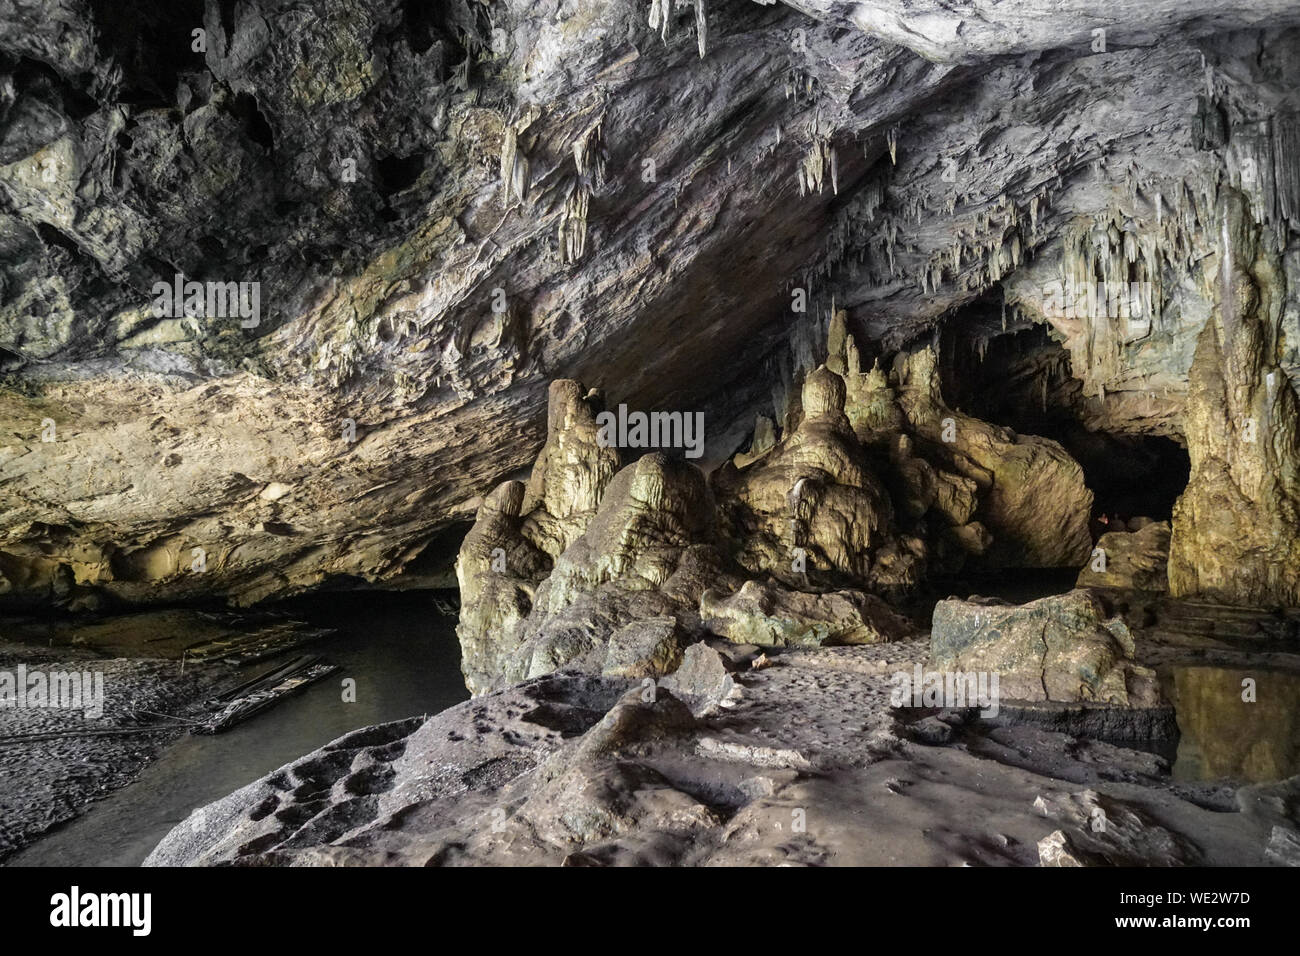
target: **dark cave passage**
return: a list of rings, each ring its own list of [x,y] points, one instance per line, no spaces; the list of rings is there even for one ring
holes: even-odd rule
[[[1092,431],[1083,425],[1077,410],[1082,399],[1081,383],[1070,374],[1070,354],[1053,338],[1047,326],[1004,315],[1000,300],[987,298],[964,309],[944,325],[939,336],[944,395],[954,408],[1021,433],[1044,436],[1060,443],[1081,465],[1094,496],[1093,514],[1128,519],[1140,516],[1158,521],[1170,520],[1175,502],[1187,485],[1191,466],[1186,448],[1165,435]]]
[[[178,0],[166,4],[133,6],[107,3],[97,0],[89,6],[97,29],[100,49],[122,68],[122,84],[118,94],[119,102],[148,107],[174,107],[177,82],[183,72],[203,68],[204,54],[193,49],[195,41],[193,31],[204,26],[204,4],[198,0]]]

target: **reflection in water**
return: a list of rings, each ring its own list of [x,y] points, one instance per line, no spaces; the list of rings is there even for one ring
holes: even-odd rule
[[[1175,779],[1196,780],[1227,778],[1251,782],[1275,781],[1300,773],[1300,674],[1259,669],[1232,669],[1206,666],[1172,667],[1165,677],[1165,690],[1174,703],[1181,736],[1172,772]],[[1255,680],[1254,702],[1243,701],[1243,679]]]
[[[435,713],[469,697],[461,678],[454,619],[437,615],[429,593],[371,593],[314,600],[294,608],[294,614],[339,630],[339,634],[308,648],[341,667],[339,672],[221,736],[183,736],[130,785],[92,806],[86,813],[8,860],[6,865],[138,865],[166,833],[195,809],[227,794],[356,728],[426,713]],[[355,703],[343,703],[341,681],[347,677],[356,680]]]

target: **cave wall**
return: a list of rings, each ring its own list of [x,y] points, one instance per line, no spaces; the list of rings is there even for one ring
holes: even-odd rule
[[[705,410],[712,462],[729,457],[760,411],[777,414],[823,347],[833,302],[847,309],[866,349],[883,353],[930,334],[941,316],[1001,282],[1019,315],[1051,322],[1066,339],[1085,391],[1097,387],[1097,426],[1178,435],[1195,343],[1213,309],[1214,188],[1227,183],[1250,197],[1252,218],[1275,237],[1280,274],[1296,275],[1294,137],[1297,11],[1288,3],[1091,4],[1086,12],[1044,3],[680,3],[651,26],[649,4],[630,0],[419,4],[392,0],[205,2],[137,12],[80,0],[0,0],[0,542],[0,595],[10,601],[90,606],[105,599],[145,602],[214,595],[242,604],[351,578],[382,580],[400,572],[443,527],[469,518],[488,489],[530,463],[543,443],[548,382],[573,377],[635,407]],[[1148,335],[1124,343],[1044,314],[1038,288],[1087,262],[1145,268],[1162,291],[1162,313]],[[153,285],[179,274],[196,281],[261,283],[258,321],[153,314]],[[1298,341],[1295,283],[1282,281],[1271,360],[1295,376]],[[796,289],[808,296],[807,312],[790,310]]]

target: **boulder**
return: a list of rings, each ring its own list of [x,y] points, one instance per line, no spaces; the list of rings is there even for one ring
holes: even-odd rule
[[[664,682],[678,695],[699,705],[719,704],[730,697],[736,685],[727,661],[722,654],[703,641],[688,646],[684,654],[680,667]]]
[[[1154,673],[1133,663],[1133,637],[1123,619],[1112,614],[1098,594],[1087,590],[1077,590],[1016,606],[994,599],[946,600],[938,603],[934,611],[931,636],[931,656],[939,670],[998,673],[1001,697],[1013,700],[1063,702],[1093,701],[1123,706],[1145,707],[1158,706],[1161,700]]]
[[[1076,582],[1076,587],[1107,587],[1157,592],[1168,591],[1167,565],[1170,537],[1170,525],[1166,522],[1149,522],[1140,525],[1140,530],[1109,532],[1101,536],[1088,563],[1081,571]]]
[[[670,615],[632,622],[617,630],[610,638],[602,672],[603,676],[630,678],[659,677],[675,670],[682,659],[682,632],[676,618]]]
[[[818,594],[789,590],[774,582],[762,583],[750,580],[734,593],[727,595],[713,589],[706,591],[701,599],[700,612],[703,625],[713,632],[734,642],[764,646],[817,646],[883,643],[915,634],[915,627],[878,597],[862,591],[844,590]]]

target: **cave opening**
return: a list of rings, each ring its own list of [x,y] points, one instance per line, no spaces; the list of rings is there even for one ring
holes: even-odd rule
[[[97,0],[89,6],[98,33],[98,46],[121,66],[123,73],[118,102],[147,107],[171,107],[175,105],[177,82],[182,72],[203,68],[203,54],[193,49],[193,31],[204,25],[204,5],[202,0],[177,0],[169,4],[129,6]]]
[[[418,151],[407,156],[393,155],[381,157],[376,162],[378,192],[383,196],[388,197],[398,194],[416,183],[426,167],[426,154]]]
[[[247,93],[239,93],[236,97],[231,110],[241,120],[245,132],[251,141],[265,148],[268,152],[274,150],[274,131],[252,95]]]
[[[1173,436],[1132,426],[1122,431],[1091,427],[1083,410],[1098,398],[1084,396],[1082,382],[1072,375],[1070,354],[1049,326],[1020,317],[1006,307],[996,291],[954,313],[939,332],[943,392],[952,408],[1023,434],[1038,435],[1058,441],[1083,469],[1087,484],[1094,494],[1092,516],[1096,532],[1114,528],[1115,519],[1147,518],[1167,522],[1191,475],[1187,449]]]

